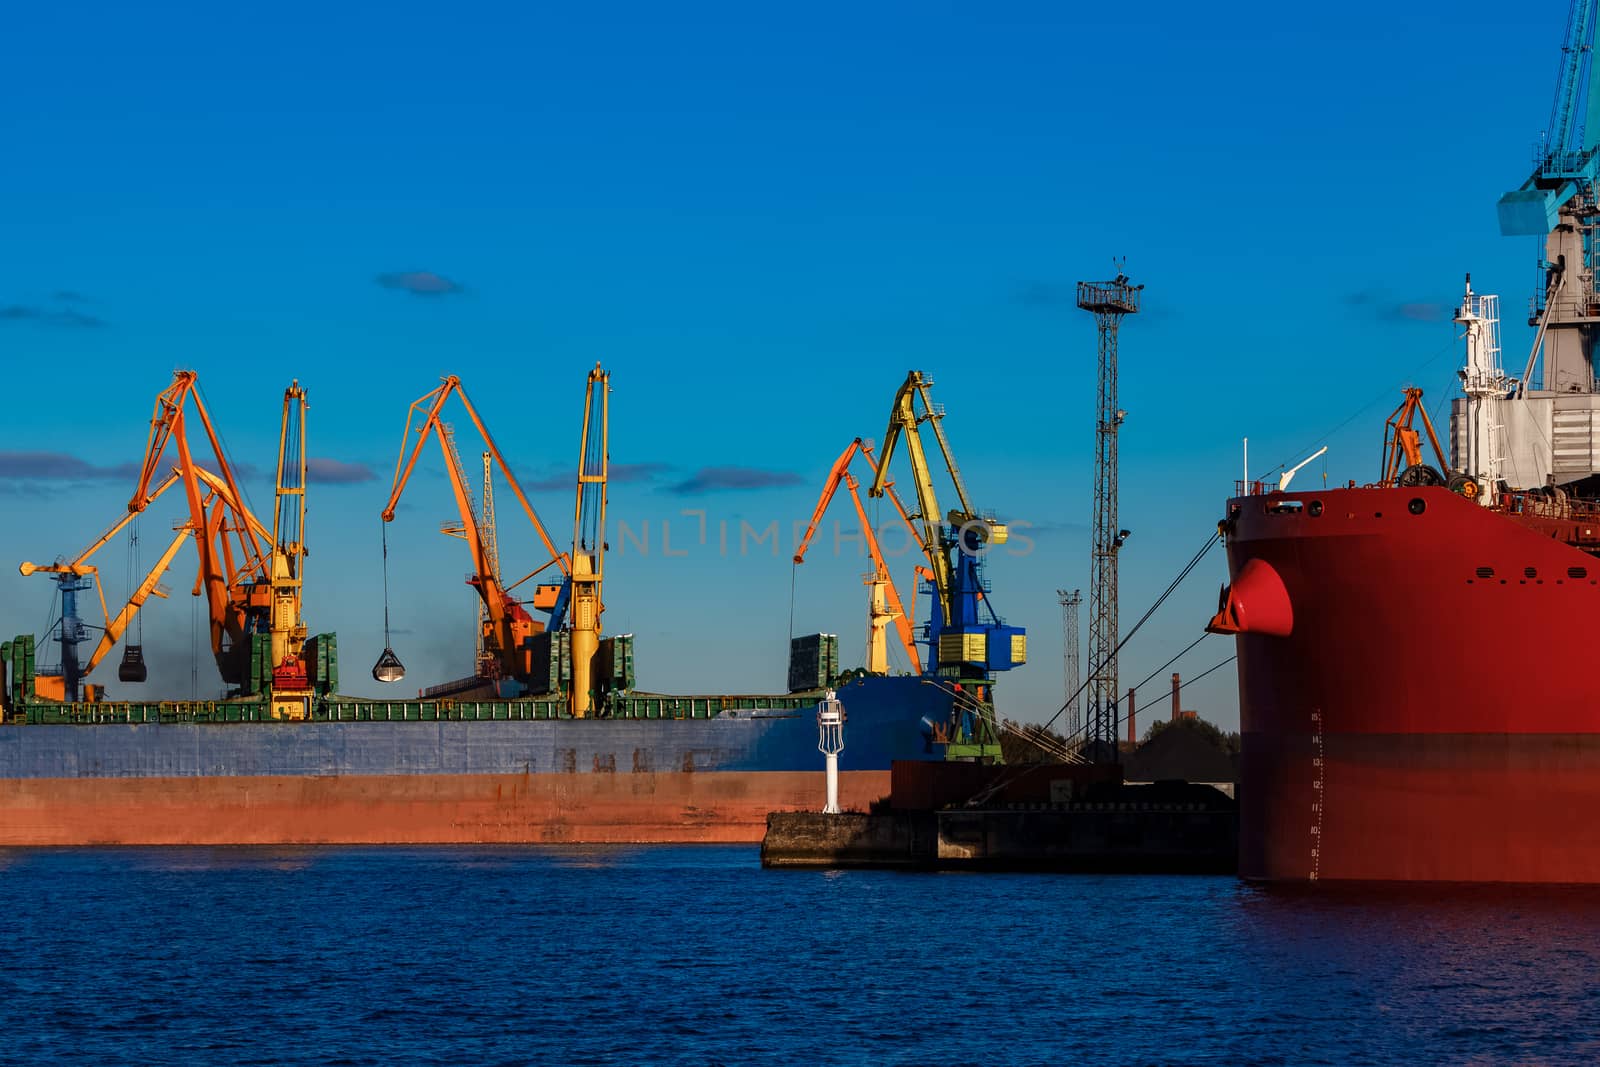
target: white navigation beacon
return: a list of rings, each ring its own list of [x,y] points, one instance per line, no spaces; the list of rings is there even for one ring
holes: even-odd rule
[[[845,718],[844,705],[837,699],[835,690],[827,689],[823,700],[818,705],[819,750],[825,755],[826,775],[826,802],[823,811],[827,814],[838,814],[840,810],[838,802],[838,757],[844,747],[843,727]]]

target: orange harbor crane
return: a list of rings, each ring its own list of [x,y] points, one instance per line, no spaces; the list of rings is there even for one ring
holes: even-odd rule
[[[467,543],[474,571],[467,579],[481,597],[486,618],[482,626],[486,660],[492,658],[494,676],[527,685],[533,672],[529,639],[547,630],[512,593],[517,588],[554,565],[560,569],[563,583],[537,585],[532,606],[553,612],[573,570],[571,560],[555,546],[457,376],[443,377],[441,384],[411,404],[397,460],[391,493],[381,515],[384,523],[392,522],[406,485],[430,436],[438,442],[459,515],[461,536]],[[499,576],[499,559],[491,556],[483,526],[455,448],[453,429],[441,419],[441,413],[450,397],[457,397],[549,556],[547,561],[508,587]],[[404,672],[384,677],[375,672],[380,681],[398,680]]]
[[[168,593],[159,583],[192,531],[190,521],[177,523],[172,541],[114,617],[109,610],[98,566],[90,560],[136,518],[136,512],[128,511],[77,557],[50,564],[20,563],[19,570],[24,577],[36,573],[54,574],[64,595],[92,587],[97,594],[103,623],[98,643],[86,662],[76,663],[75,648],[63,647],[61,675],[38,675],[35,679],[35,693],[40,698],[67,701],[99,698],[100,686],[79,683],[90,675],[116,645],[150,596],[165,598]],[[140,644],[129,644],[118,672],[120,682],[142,683],[148,675]],[[147,502],[152,502],[177,483],[179,476],[175,470],[152,491]],[[204,501],[208,507],[216,498],[214,491],[208,491]],[[62,625],[70,632],[74,625],[64,617]]]
[[[90,673],[116,644],[150,596],[166,597],[160,581],[187,537],[194,540],[199,558],[193,595],[206,597],[212,653],[223,680],[241,695],[268,689],[305,690],[276,712],[290,718],[309,705],[311,679],[301,658],[306,635],[300,608],[305,472],[304,435],[305,396],[296,382],[286,391],[280,433],[275,526],[269,531],[245,505],[237,479],[199,391],[196,372],[177,371],[171,384],[157,396],[138,480],[125,514],[75,559],[48,565],[21,564],[22,573],[55,573],[64,597],[92,586],[98,590],[104,624],[97,648],[81,667],[67,648],[67,609],[63,609],[63,675],[41,677],[40,695],[69,701],[78,699],[77,680]],[[98,569],[90,559],[165,493],[178,483],[183,486],[189,517],[175,526],[176,536],[115,617],[108,611]],[[147,677],[141,644],[127,645],[119,672],[121,682],[140,683]],[[190,410],[199,420],[212,454],[214,472],[201,465],[188,438]],[[255,634],[271,635],[270,671],[252,671],[251,648]],[[98,699],[98,688],[90,686],[82,695]],[[156,481],[163,468],[170,473]]]
[[[798,545],[793,560],[796,565],[803,564],[808,546],[841,482],[846,486],[856,511],[873,564],[873,570],[863,581],[870,588],[866,671],[878,674],[888,674],[886,629],[893,620],[913,673],[921,673],[920,657],[916,645],[913,622],[892,579],[878,539],[859,494],[859,485],[849,468],[856,455],[862,456],[876,479],[878,466],[873,459],[870,445],[858,437],[851,442],[833,464],[805,533]],[[889,481],[885,488],[915,542],[926,555],[926,547]],[[919,566],[918,573],[926,572]]]
[[[169,443],[176,454],[176,470],[189,507],[191,526],[199,557],[197,591],[207,599],[211,646],[224,682],[236,685],[244,681],[248,668],[247,617],[269,609],[264,590],[253,581],[266,575],[269,535],[243,505],[243,495],[197,386],[197,374],[192,371],[176,371],[173,383],[157,396],[140,476],[128,506],[131,513],[142,512],[151,500],[150,484],[163,465]],[[208,507],[200,487],[209,480],[195,459],[187,435],[189,407],[198,417],[212,452],[220,485],[215,502]]]

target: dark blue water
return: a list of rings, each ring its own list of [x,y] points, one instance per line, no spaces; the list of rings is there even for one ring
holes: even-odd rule
[[[1600,1061],[1600,892],[1520,889],[1270,893],[1223,878],[762,872],[753,847],[542,849],[157,849],[0,852],[0,1055],[6,1062],[433,1063],[1155,1063],[1592,1063]]]

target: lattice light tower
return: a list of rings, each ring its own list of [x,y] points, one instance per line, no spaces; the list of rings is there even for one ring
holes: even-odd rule
[[[1081,703],[1078,692],[1081,682],[1081,670],[1079,624],[1082,598],[1080,590],[1057,590],[1059,601],[1063,610],[1064,641],[1063,645],[1064,683],[1065,735],[1070,739],[1074,738],[1082,728]]]
[[[1129,532],[1118,527],[1118,430],[1125,414],[1117,405],[1118,332],[1122,318],[1139,310],[1140,291],[1120,269],[1116,278],[1107,282],[1079,282],[1077,288],[1077,306],[1094,314],[1098,332],[1099,376],[1090,607],[1089,663],[1091,672],[1087,698],[1086,750],[1096,758],[1116,759],[1117,748],[1118,670],[1116,652],[1118,640],[1118,602],[1117,555]]]

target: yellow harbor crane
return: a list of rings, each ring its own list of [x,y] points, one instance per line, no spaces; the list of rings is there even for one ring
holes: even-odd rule
[[[269,565],[271,677],[272,714],[276,718],[303,719],[309,716],[313,695],[310,670],[304,655],[307,633],[303,618],[303,567],[307,552],[304,541],[307,460],[305,448],[306,394],[295,379],[284,394],[276,476],[274,525]]]
[[[904,442],[918,505],[914,519],[920,523],[922,544],[930,565],[932,601],[927,624],[929,652],[924,669],[949,679],[986,685],[992,672],[1020,667],[1026,660],[1026,637],[1023,628],[1006,625],[993,610],[982,570],[983,557],[994,547],[1007,542],[1007,526],[977,512],[972,505],[941,423],[946,411],[930,397],[931,380],[920,371],[911,371],[896,392],[869,496],[885,496],[891,463],[899,443]],[[931,429],[960,506],[945,513],[940,509],[929,459],[921,434],[924,425]]]

